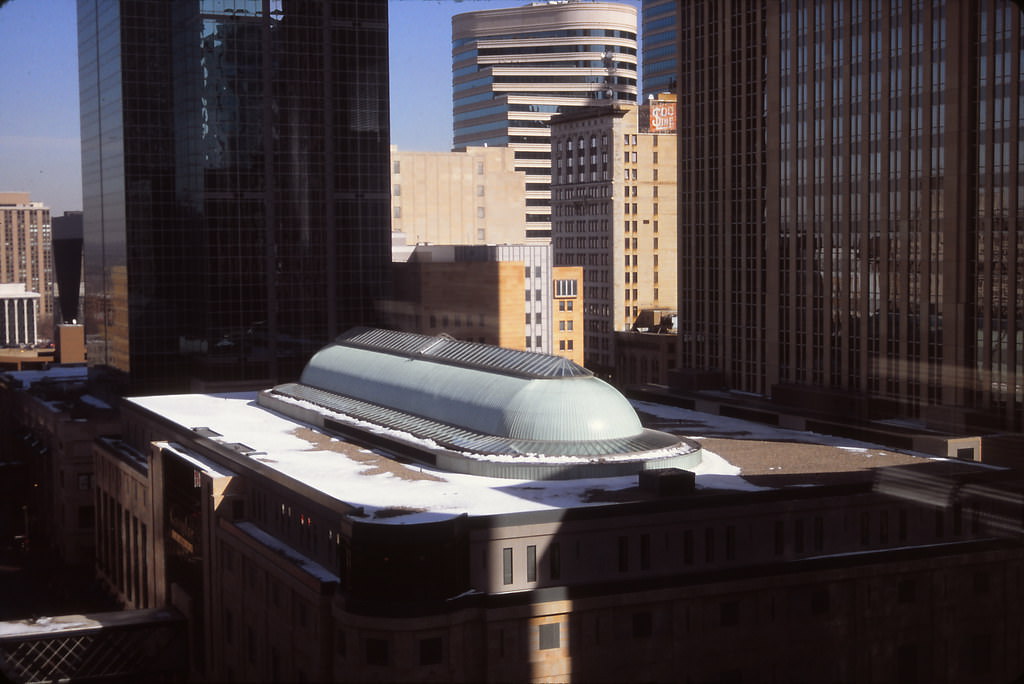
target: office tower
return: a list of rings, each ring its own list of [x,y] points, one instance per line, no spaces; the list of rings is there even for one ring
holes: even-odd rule
[[[552,226],[555,266],[582,266],[585,339],[585,367],[601,374],[613,374],[615,362],[614,332],[632,330],[644,310],[674,308],[677,300],[676,217],[676,172],[675,95],[667,95],[640,107],[630,104],[582,109],[552,118]]]
[[[182,2],[81,0],[78,7],[83,156],[86,317],[90,361],[118,380],[130,379],[130,390],[168,391],[192,387],[262,386],[295,374],[311,353],[351,325],[370,321],[375,301],[386,291],[389,256],[387,5],[376,0],[316,2]]]
[[[23,327],[16,337],[20,343],[34,344],[40,336],[49,337],[53,315],[53,275],[51,241],[51,220],[49,208],[43,203],[30,200],[30,194],[26,192],[0,192],[0,226],[3,232],[0,242],[0,284],[23,284],[27,292],[38,293],[39,297],[31,298],[33,313],[30,333]]]
[[[679,185],[681,366],[692,371],[721,370],[720,385],[854,418],[886,416],[916,417],[954,429],[1021,429],[1024,404],[1024,247],[1018,239],[1024,207],[1022,164],[1022,16],[1017,4],[1000,0],[973,3],[908,0],[680,4],[680,64],[681,120]]]
[[[677,93],[678,48],[677,39],[677,11],[678,0],[643,0],[641,16],[642,53],[641,58],[642,94],[644,100],[662,93]]]
[[[553,114],[579,107],[614,101],[633,102],[637,97],[637,11],[635,7],[605,2],[584,3],[571,0],[557,3],[536,3],[518,8],[469,12],[452,17],[454,149],[462,149],[469,145],[508,146],[515,150],[517,169],[526,172],[527,205],[525,219],[525,239],[550,239],[550,143],[548,122]]]
[[[83,216],[81,211],[65,211],[63,216],[52,217],[52,246],[57,302],[55,306],[59,314],[59,323],[70,323],[81,318],[80,299],[82,280],[82,238]]]
[[[391,146],[392,177],[391,183],[392,231],[403,235],[406,242],[413,244],[505,244],[523,242],[522,224],[509,218],[523,215],[525,211],[525,173],[515,170],[516,162],[513,149],[497,147],[471,147],[459,152],[410,151]]]

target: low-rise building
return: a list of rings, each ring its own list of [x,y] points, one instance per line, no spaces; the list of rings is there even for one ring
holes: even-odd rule
[[[395,329],[432,335],[444,333],[458,339],[492,344],[510,349],[551,353],[579,362],[583,359],[582,299],[580,292],[581,269],[577,267],[552,267],[550,245],[395,245],[394,281],[395,299],[384,304],[385,320]]]
[[[110,582],[151,592],[147,601],[172,604],[189,618],[193,672],[206,678],[372,681],[816,679],[829,681],[931,678],[1006,681],[1024,669],[1018,643],[1024,624],[1017,611],[1024,554],[1019,535],[1024,491],[1009,472],[968,464],[837,448],[831,460],[866,464],[826,474],[794,454],[807,445],[761,443],[764,463],[746,480],[709,449],[736,439],[737,425],[700,444],[646,427],[613,389],[568,360],[440,338],[366,330],[351,332],[313,358],[299,381],[256,394],[135,397],[124,402],[122,440],[96,442],[97,472],[120,471],[100,493],[99,544]],[[694,433],[693,418],[650,403],[639,410],[662,428]],[[755,441],[742,449],[745,464],[758,459]],[[144,503],[124,500],[134,490]]]

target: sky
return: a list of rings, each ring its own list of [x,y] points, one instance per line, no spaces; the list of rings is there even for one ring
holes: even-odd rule
[[[0,191],[28,191],[32,200],[46,203],[54,217],[81,208],[80,140],[77,70],[76,3],[72,0],[0,0]],[[392,143],[407,150],[445,151],[451,147],[451,16],[462,12],[527,5],[528,0],[389,0]],[[639,7],[639,0],[619,0]]]

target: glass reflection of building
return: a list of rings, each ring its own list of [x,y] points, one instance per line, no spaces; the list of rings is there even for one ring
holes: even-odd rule
[[[1021,9],[1007,0],[965,3],[948,0],[793,0],[723,3],[694,0],[680,4],[680,106],[680,317],[683,334],[682,368],[721,370],[727,386],[762,395],[798,397],[869,397],[875,411],[974,427],[1024,428],[1024,227],[1022,70],[1024,59]]]
[[[246,385],[265,386],[296,374],[310,354],[351,325],[372,323],[374,303],[387,291],[389,254],[387,6],[377,1],[197,0],[170,3],[156,0],[79,0],[79,24],[85,231],[86,325],[91,363],[130,380],[132,389],[154,391]]]
[[[677,93],[676,85],[678,65],[677,24],[678,0],[643,0],[641,12],[642,22],[642,100],[646,101],[651,97],[663,93]]]

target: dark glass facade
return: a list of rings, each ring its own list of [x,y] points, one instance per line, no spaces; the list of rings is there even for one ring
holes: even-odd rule
[[[678,29],[678,0],[643,0],[641,14],[642,30],[642,100],[647,101],[650,96],[656,96],[661,93],[677,93],[678,47],[677,43]]]
[[[1005,0],[966,3],[943,0],[782,0],[778,2],[693,2],[681,3],[679,92],[693,94],[681,100],[680,207],[682,367],[721,370],[727,385],[746,391],[807,401],[819,391],[871,398],[871,413],[921,418],[948,426],[1021,430],[1024,405],[1024,181],[1024,107],[1021,7]]]
[[[79,0],[79,34],[84,201],[85,311],[90,363],[130,382],[131,391],[171,391],[244,385],[263,386],[295,376],[312,353],[348,327],[374,322],[375,303],[388,292],[390,255],[388,149],[389,139],[387,5],[373,0],[261,0],[166,2],[159,0]]]

